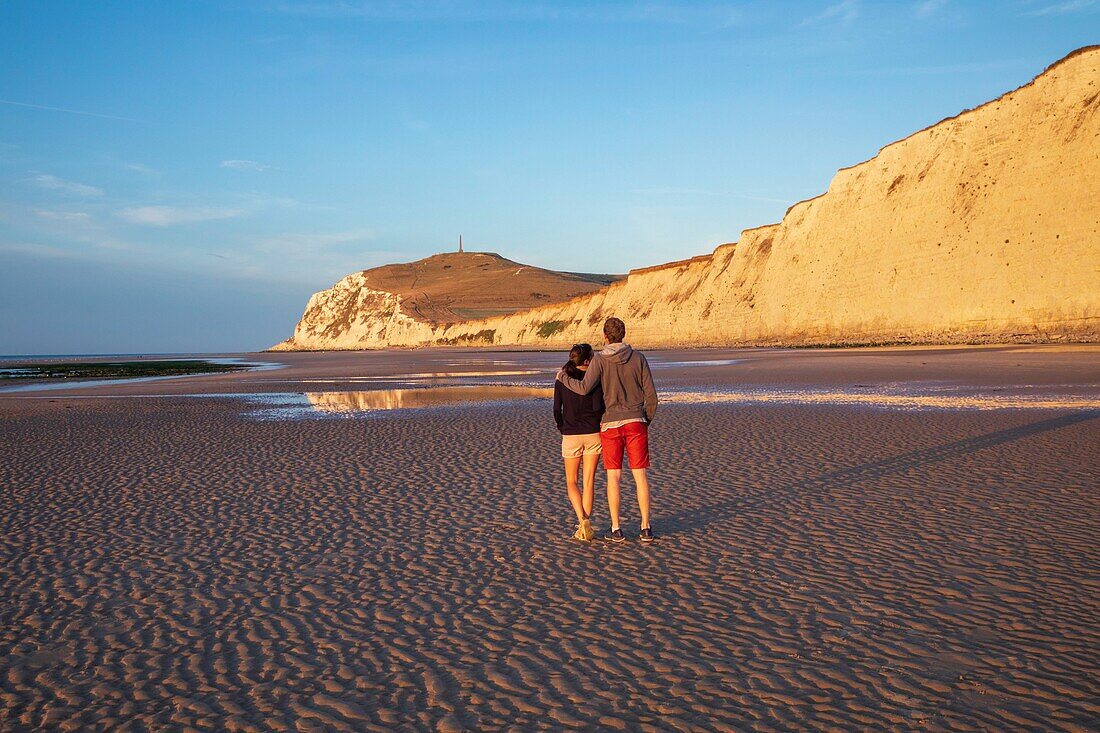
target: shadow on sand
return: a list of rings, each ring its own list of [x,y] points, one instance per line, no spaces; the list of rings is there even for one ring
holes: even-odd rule
[[[773,500],[780,494],[796,496],[810,491],[829,489],[857,482],[871,481],[933,463],[967,455],[977,451],[1099,418],[1100,410],[1088,410],[1042,420],[1024,425],[918,450],[778,486],[765,497],[744,497],[677,513],[661,519],[662,534],[674,535],[684,531],[696,530],[727,518],[747,509]]]

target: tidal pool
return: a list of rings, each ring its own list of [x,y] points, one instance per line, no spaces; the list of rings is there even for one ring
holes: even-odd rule
[[[268,419],[291,419],[325,415],[346,416],[393,410],[435,408],[484,403],[503,403],[552,398],[554,389],[543,387],[486,385],[388,389],[360,391],[339,391],[255,394],[243,396],[250,402],[261,406],[251,414],[256,417]]]

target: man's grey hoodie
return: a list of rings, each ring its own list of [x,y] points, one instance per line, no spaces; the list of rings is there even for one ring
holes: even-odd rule
[[[624,343],[611,343],[595,354],[583,380],[570,377],[560,370],[557,378],[573,392],[583,395],[588,394],[598,385],[602,385],[603,397],[606,408],[602,418],[602,423],[607,423],[642,417],[647,423],[652,421],[657,408],[658,400],[649,365],[644,355]]]

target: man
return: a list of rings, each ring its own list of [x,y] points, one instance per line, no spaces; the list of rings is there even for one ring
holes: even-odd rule
[[[648,425],[652,422],[658,402],[650,368],[644,355],[624,343],[626,328],[622,320],[612,317],[605,321],[603,330],[607,345],[595,355],[583,379],[576,379],[560,371],[556,378],[572,391],[583,396],[602,384],[605,408],[600,427],[604,463],[607,471],[607,489],[611,528],[607,539],[614,542],[624,542],[625,538],[619,525],[620,485],[624,451],[627,456],[636,486],[641,522],[640,541],[647,543],[655,541],[650,524],[650,496],[646,470],[650,465],[648,438]]]

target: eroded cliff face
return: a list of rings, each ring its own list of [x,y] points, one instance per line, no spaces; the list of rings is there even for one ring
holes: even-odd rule
[[[367,272],[358,272],[345,277],[329,289],[316,293],[311,297],[291,339],[275,346],[272,350],[380,348],[392,344],[416,344],[431,340],[433,336],[433,327],[431,323],[413,318],[401,307],[401,299],[398,294],[372,288],[368,283]]]
[[[592,294],[499,317],[437,325],[411,321],[382,293],[353,294],[348,278],[310,301],[360,299],[361,306],[389,325],[383,342],[342,341],[340,324],[319,317],[306,328],[300,323],[288,348],[352,348],[449,343],[564,347],[579,340],[598,342],[601,319],[614,314],[628,322],[628,341],[643,346],[913,342],[1100,341],[1100,48],[1092,47],[1073,53],[1022,88],[889,145],[870,161],[839,171],[825,194],[792,207],[780,223],[745,231],[737,243],[720,245],[712,254],[630,273],[629,277]]]

